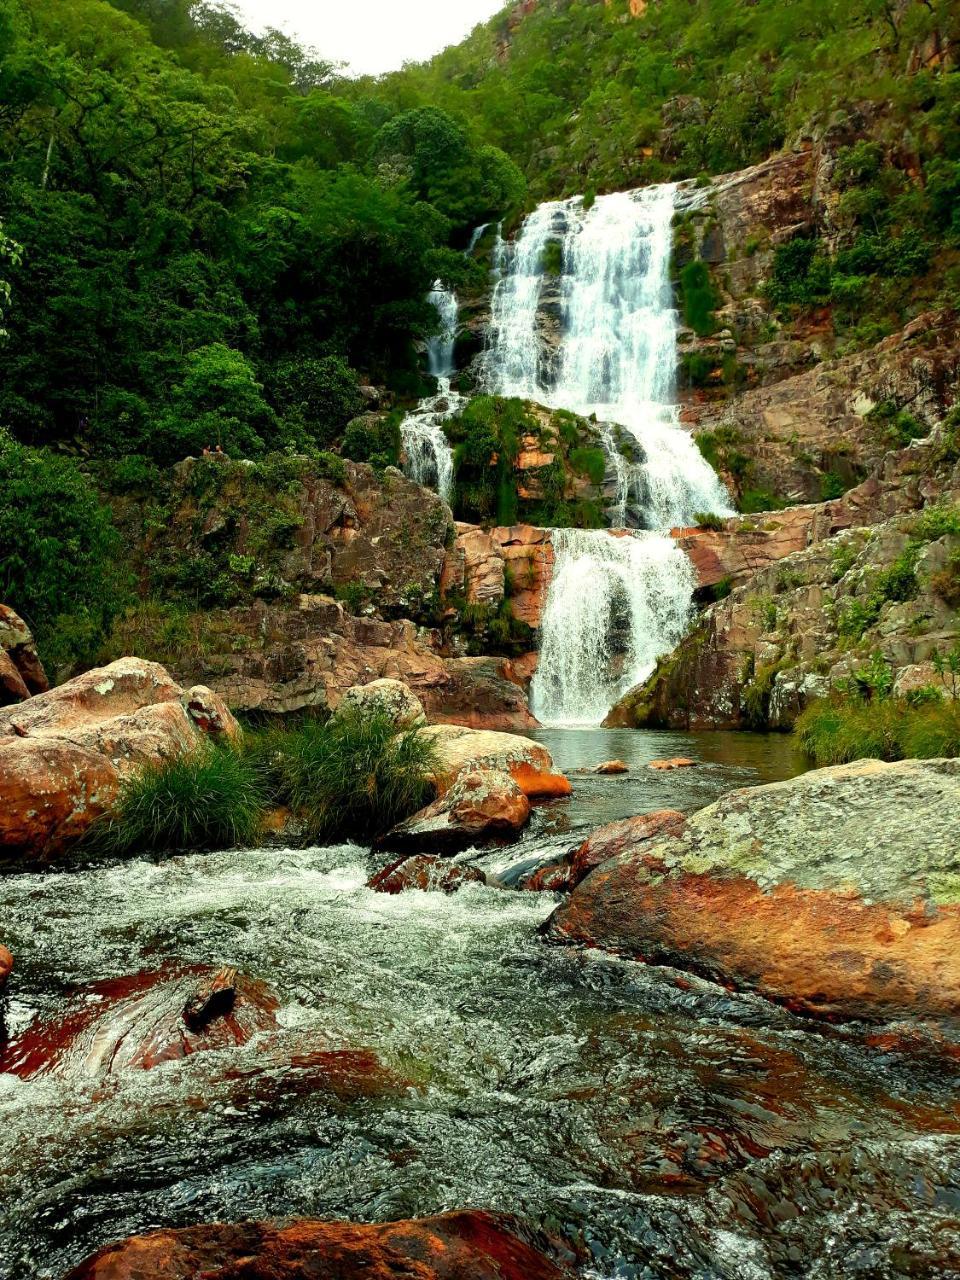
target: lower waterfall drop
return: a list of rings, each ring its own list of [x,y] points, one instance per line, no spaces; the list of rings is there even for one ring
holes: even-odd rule
[[[679,642],[687,627],[694,584],[693,564],[670,537],[656,533],[614,535],[604,531],[558,529],[553,532],[554,569],[541,622],[540,660],[531,687],[533,713],[545,725],[598,725],[622,694],[648,677],[659,658]]]
[[[435,487],[440,496],[449,504],[453,500],[454,477],[453,454],[442,425],[459,411],[465,402],[464,397],[452,391],[451,384],[454,371],[454,355],[459,309],[458,299],[454,292],[443,288],[442,282],[437,280],[428,298],[440,314],[441,331],[427,342],[428,369],[438,382],[437,393],[420,401],[416,410],[408,415],[400,425],[405,473],[418,484]]]

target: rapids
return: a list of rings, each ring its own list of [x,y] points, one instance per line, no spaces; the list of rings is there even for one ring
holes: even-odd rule
[[[228,964],[272,984],[280,997],[279,1028],[245,1045],[94,1080],[76,1070],[29,1079],[0,1073],[0,1274],[8,1280],[59,1280],[71,1264],[105,1241],[160,1225],[295,1215],[385,1220],[465,1206],[502,1208],[572,1239],[583,1252],[583,1275],[604,1278],[889,1276],[960,1246],[956,1216],[960,1198],[960,1083],[956,1059],[872,1043],[863,1028],[810,1028],[785,1011],[672,971],[544,945],[536,932],[555,904],[553,897],[470,885],[452,898],[438,893],[375,894],[365,887],[372,861],[357,847],[240,851],[98,865],[0,878],[0,918],[19,965],[8,1021],[14,1045],[35,1017],[56,1023],[99,1000],[97,982],[182,963]],[[570,735],[572,756],[596,758],[632,747],[636,759],[686,750],[706,760],[702,772],[589,780],[609,814],[647,804],[700,803],[730,786],[791,769],[765,741],[747,736],[721,748],[719,737],[590,732]],[[532,833],[519,847],[484,856],[488,867],[570,843],[584,817],[575,798],[540,810]]]

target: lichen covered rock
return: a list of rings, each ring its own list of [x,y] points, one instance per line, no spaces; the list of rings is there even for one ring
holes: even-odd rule
[[[478,768],[504,770],[510,774],[527,798],[551,798],[569,795],[573,787],[564,775],[554,772],[551,753],[540,744],[519,735],[447,725],[434,725],[422,731],[434,744],[439,757],[438,784],[441,791],[447,789],[464,769]]]
[[[400,851],[418,851],[451,854],[493,840],[512,840],[517,838],[530,818],[531,810],[529,801],[509,772],[487,768],[465,768],[460,771],[451,786],[433,803],[399,825],[378,841],[378,848]]]
[[[363,718],[382,715],[391,722],[397,732],[420,727],[426,724],[426,718],[422,704],[406,684],[394,679],[378,679],[367,684],[353,686],[346,691],[337,708],[335,716],[357,713]]]

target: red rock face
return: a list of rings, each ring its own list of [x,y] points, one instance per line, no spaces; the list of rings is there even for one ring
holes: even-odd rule
[[[802,890],[785,883],[765,892],[751,880],[737,874],[673,872],[655,857],[640,853],[598,867],[552,916],[545,931],[550,940],[597,946],[651,963],[683,968],[739,990],[754,992],[804,1014],[828,1020],[864,1019],[884,1021],[902,1016],[935,1018],[960,1014],[960,971],[954,961],[960,947],[960,907],[870,905],[854,892]]]
[[[107,1247],[72,1271],[67,1280],[206,1280],[334,1280],[563,1280],[573,1273],[520,1236],[520,1226],[510,1218],[471,1210],[429,1218],[378,1225],[301,1221],[282,1228],[263,1223],[202,1226],[179,1231],[162,1231]]]
[[[118,771],[108,758],[98,753],[53,738],[24,739],[14,737],[0,740],[0,857],[54,857],[81,838],[96,819],[109,810],[116,798],[120,783]]]
[[[236,978],[235,998],[229,1010],[194,1031],[184,1019],[184,1008],[205,980],[212,978],[215,971],[194,968],[177,972],[146,973],[96,984],[85,992],[86,999],[64,1018],[52,1023],[36,1023],[0,1049],[0,1070],[27,1079],[50,1075],[75,1079],[96,1080],[127,1071],[149,1070],[164,1062],[177,1060],[205,1050],[244,1045],[255,1033],[275,1028],[278,1000],[264,983],[243,976]]]
[[[423,855],[395,862],[371,878],[367,886],[376,891],[394,895],[408,890],[437,891],[452,894],[464,885],[470,883],[486,884],[486,877],[480,869],[469,865],[451,863],[437,856]]]
[[[482,768],[468,768],[461,771],[451,787],[433,803],[396,827],[378,842],[378,847],[392,850],[452,854],[491,840],[514,840],[531,818],[530,802],[508,773],[501,770]]]

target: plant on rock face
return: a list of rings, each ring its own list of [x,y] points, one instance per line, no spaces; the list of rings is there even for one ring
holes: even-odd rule
[[[149,765],[123,782],[114,813],[94,826],[88,838],[93,849],[115,855],[188,849],[219,849],[252,843],[258,834],[266,802],[266,788],[255,762],[232,748],[206,744],[190,755]]]

